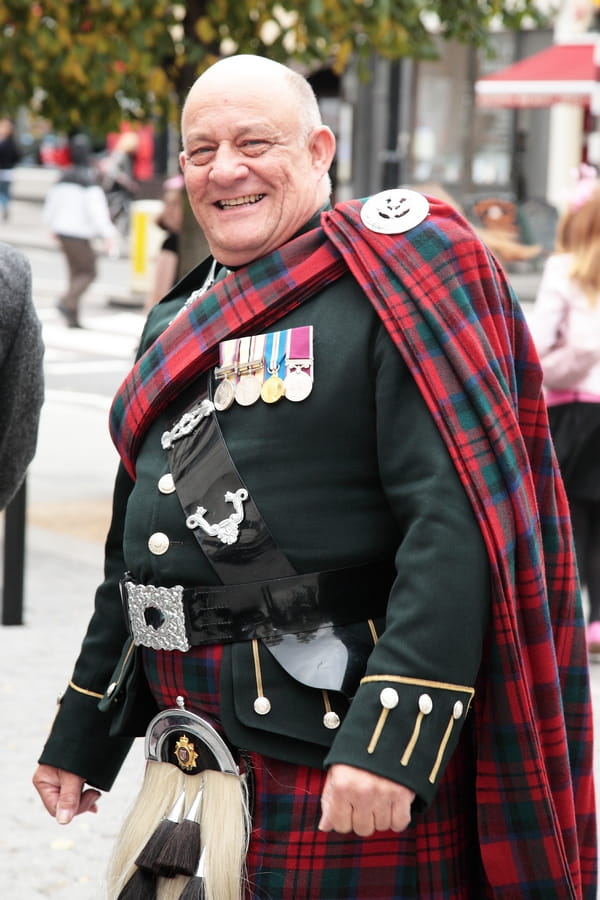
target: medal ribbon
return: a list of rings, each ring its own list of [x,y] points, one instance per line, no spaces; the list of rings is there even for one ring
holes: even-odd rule
[[[235,373],[236,369],[237,353],[239,342],[239,338],[220,342],[219,349],[219,368],[215,370],[215,378],[219,380],[224,378],[228,378]]]
[[[313,325],[308,325],[295,328],[289,330],[287,338],[287,364],[289,369],[302,370],[307,372],[313,378]]]
[[[252,338],[247,336],[239,339],[239,347],[237,371],[238,376],[242,377],[250,373],[251,345]]]
[[[250,374],[258,374],[263,368],[264,362],[265,344],[266,334],[260,334],[252,337],[251,339],[249,354],[249,362],[248,360]]]
[[[287,330],[279,332],[273,332],[266,335],[265,354],[265,360],[268,376],[277,376],[283,379],[285,375],[285,366]]]

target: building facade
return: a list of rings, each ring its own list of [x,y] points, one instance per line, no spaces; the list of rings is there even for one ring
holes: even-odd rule
[[[365,195],[396,185],[439,185],[467,208],[480,197],[492,195],[521,202],[535,197],[560,207],[572,169],[587,156],[587,110],[580,105],[561,103],[548,107],[526,106],[485,108],[477,104],[475,84],[481,78],[576,34],[580,37],[594,27],[595,0],[565,0],[548,28],[493,33],[491,57],[471,46],[440,42],[440,58],[436,61],[401,60],[395,64],[379,59],[372,60],[370,81],[360,82],[352,69],[342,79],[338,104],[329,104],[330,125],[336,130],[340,147],[336,180],[338,197]]]

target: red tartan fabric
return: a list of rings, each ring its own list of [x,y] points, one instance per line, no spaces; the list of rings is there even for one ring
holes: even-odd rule
[[[535,882],[543,858],[547,870],[544,896],[595,897],[596,861],[591,706],[586,672],[587,660],[567,502],[550,444],[538,360],[528,330],[515,314],[502,271],[496,267],[481,244],[467,239],[455,223],[443,223],[434,265],[423,266],[417,256],[399,254],[386,235],[370,235],[366,241],[353,213],[343,213],[329,226],[327,213],[322,223],[373,304],[412,371],[444,437],[477,514],[488,546],[496,596],[493,603],[494,635],[478,712],[477,750],[479,830],[485,869],[492,886],[507,890]],[[422,235],[423,256],[430,254],[431,235]],[[423,319],[436,322],[430,329],[421,329]],[[443,265],[456,257],[459,266]],[[500,366],[492,375],[491,362]],[[453,303],[440,302],[447,295]]]
[[[416,816],[409,830],[401,834],[384,832],[362,839],[353,834],[345,835],[317,831],[325,772],[319,769],[296,765],[254,753],[248,754],[252,770],[252,830],[247,859],[248,884],[244,900],[413,900],[487,900],[487,887],[481,864],[477,834],[471,734],[468,728],[442,779],[432,807],[423,815]],[[207,717],[219,731],[219,675],[222,657],[222,646],[193,647],[188,653],[143,651],[144,669],[159,708],[173,707],[177,696],[184,694],[187,709]]]
[[[322,229],[296,239],[279,253],[274,270],[315,250],[307,265],[291,265],[285,276],[289,297],[274,298],[269,287],[269,260],[249,266],[198,306],[208,318],[206,329],[197,308],[177,320],[144,356],[118,396],[113,411],[113,433],[124,462],[133,473],[135,452],[146,426],[188,379],[214,362],[217,341],[231,334],[264,327],[312,292],[347,265],[375,307],[410,368],[438,424],[480,522],[494,576],[493,626],[488,655],[481,674],[476,735],[477,799],[480,851],[494,898],[595,898],[596,894],[596,847],[592,747],[592,720],[585,640],[567,505],[550,440],[538,359],[521,312],[514,303],[501,271],[463,220],[450,208],[430,198],[430,216],[405,235],[378,235],[365,230],[360,221],[360,201],[342,204],[322,216]]]

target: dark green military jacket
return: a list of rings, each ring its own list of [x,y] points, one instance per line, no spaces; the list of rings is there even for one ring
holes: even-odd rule
[[[389,560],[396,570],[384,617],[372,621],[373,598],[365,592],[363,621],[355,627],[367,648],[363,678],[356,684],[353,699],[300,684],[261,646],[262,693],[271,701],[268,714],[256,712],[257,683],[250,642],[226,646],[221,673],[221,719],[233,745],[289,760],[317,765],[344,763],[357,766],[412,787],[422,804],[429,804],[466,721],[483,650],[490,600],[489,572],[484,546],[475,518],[438,430],[412,378],[374,310],[348,274],[280,320],[272,331],[312,324],[314,336],[314,388],[306,400],[237,406],[216,414],[233,461],[276,542],[299,574]],[[128,570],[143,584],[196,586],[219,583],[189,527],[176,493],[162,493],[158,481],[170,470],[160,435],[173,424],[173,411],[152,423],[137,458],[135,484],[121,468],[116,481],[113,518],[106,548],[105,581],[97,591],[95,612],[40,762],[74,771],[99,788],[109,789],[135,734],[142,734],[154,711],[137,652],[128,642],[117,580]],[[166,326],[199,282],[193,272],[151,312],[142,340],[142,349]],[[155,534],[166,535],[168,548],[159,554],[148,548]],[[326,718],[327,710],[338,713],[339,725]]]

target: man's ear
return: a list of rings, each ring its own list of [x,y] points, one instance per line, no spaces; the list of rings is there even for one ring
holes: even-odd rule
[[[330,128],[323,125],[316,129],[311,136],[309,144],[313,166],[320,172],[325,173],[330,169],[336,150],[336,140],[334,135]]]

